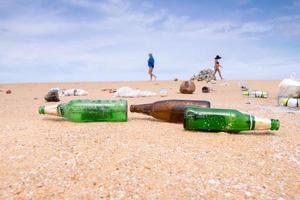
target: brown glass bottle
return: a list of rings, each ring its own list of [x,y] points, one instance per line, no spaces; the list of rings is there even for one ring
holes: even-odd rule
[[[197,100],[178,100],[174,99],[176,100],[167,100],[159,101],[152,103],[148,104],[132,105],[130,107],[130,111],[133,112],[142,113],[164,121],[173,122],[180,123],[178,122],[183,122],[184,116],[184,110],[186,106],[194,106],[205,107],[210,108],[210,103],[209,101]]]

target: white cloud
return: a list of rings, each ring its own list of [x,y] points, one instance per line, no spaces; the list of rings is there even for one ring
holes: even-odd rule
[[[62,76],[66,81],[83,80],[134,79],[143,79],[147,77],[146,70],[147,52],[153,52],[157,62],[155,70],[159,73],[161,78],[169,78],[173,76],[188,78],[202,67],[212,67],[212,59],[215,54],[224,55],[222,60],[225,70],[225,75],[230,78],[237,78],[249,76],[251,71],[268,66],[273,69],[268,77],[282,77],[280,66],[285,63],[289,70],[295,69],[295,64],[300,62],[289,58],[294,56],[263,45],[261,35],[275,30],[279,33],[284,32],[284,27],[289,25],[291,21],[297,21],[298,17],[279,18],[275,20],[260,22],[218,21],[210,21],[202,19],[194,19],[187,16],[179,16],[165,9],[151,10],[149,4],[141,4],[137,10],[130,1],[112,0],[102,1],[64,0],[67,4],[96,12],[93,18],[79,20],[65,17],[62,9],[50,11],[46,9],[35,14],[26,12],[7,19],[0,19],[0,81],[16,81],[20,77],[18,73],[26,74],[26,80],[36,80],[38,74],[63,72],[64,76],[60,75],[52,76],[51,81],[61,81]],[[245,68],[247,75],[241,72],[240,68]],[[272,59],[272,55],[277,55],[277,60]],[[242,73],[237,76],[236,71]],[[253,73],[253,78],[257,77]]]

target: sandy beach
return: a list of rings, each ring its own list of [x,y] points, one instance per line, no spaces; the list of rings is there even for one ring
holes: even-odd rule
[[[131,82],[57,83],[0,84],[0,119],[1,123],[0,136],[0,199],[265,199],[300,199],[300,113],[276,111],[278,86],[279,81],[247,81],[253,88],[268,91],[271,96],[267,99],[244,97],[239,87],[239,81],[219,81],[215,84],[208,84],[215,90],[205,94],[201,92],[201,86],[208,85],[203,82],[196,82],[196,92],[192,94],[182,94],[178,92],[181,81],[151,81]],[[38,106],[54,104],[45,102],[44,97],[51,87],[70,88],[82,88],[89,92],[89,96],[79,97],[61,97],[61,102],[67,102],[72,99],[117,99],[110,93],[102,89],[116,89],[122,86],[126,86],[158,92],[160,88],[166,88],[170,91],[166,97],[156,96],[152,97],[128,98],[128,104],[150,103],[158,100],[173,99],[194,99],[209,100],[214,108],[231,108],[250,113],[256,116],[279,119],[281,123],[279,131],[274,132],[268,131],[244,133],[240,134],[193,132],[185,131],[182,124],[176,124],[159,121],[149,116],[128,112],[128,122],[118,123],[74,123],[61,118],[38,114]],[[13,92],[10,95],[4,92],[9,89]]]

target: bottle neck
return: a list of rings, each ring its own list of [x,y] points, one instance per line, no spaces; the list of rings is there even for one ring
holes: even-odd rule
[[[131,105],[130,107],[130,111],[133,112],[141,113],[145,114],[150,115],[152,106],[152,104],[142,104],[138,105]]]
[[[61,116],[59,111],[58,110],[59,104],[54,104],[56,105],[41,106],[39,109],[39,113],[41,114],[45,114],[57,116]]]
[[[264,118],[254,117],[254,129],[257,130],[278,130],[280,125],[279,120],[275,119],[270,119]]]

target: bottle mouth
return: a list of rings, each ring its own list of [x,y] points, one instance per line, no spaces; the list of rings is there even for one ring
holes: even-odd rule
[[[40,115],[41,114],[45,114],[45,106],[40,106],[38,111]]]
[[[277,119],[271,119],[271,130],[278,130],[280,126],[280,121]]]
[[[135,107],[136,106],[132,105],[130,107],[130,112],[134,112],[135,111]]]

